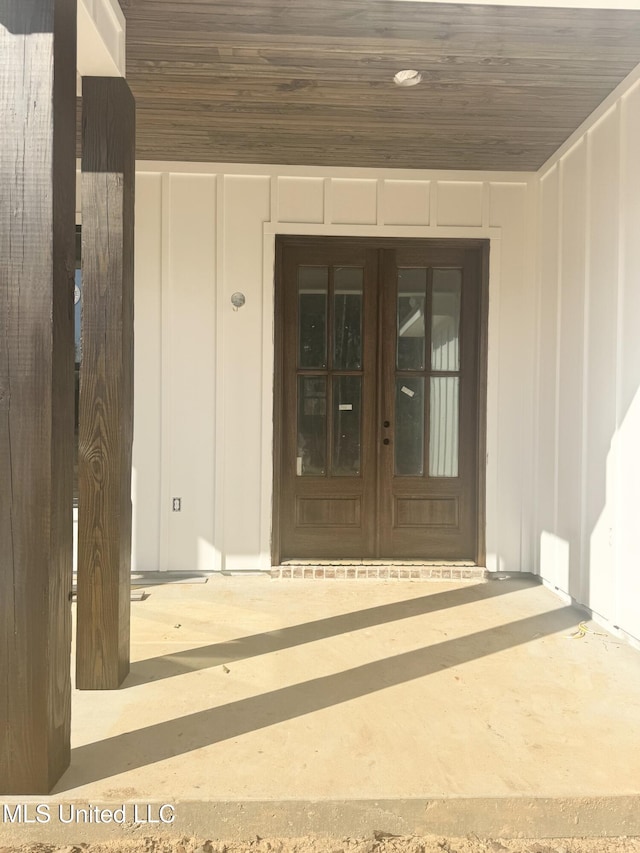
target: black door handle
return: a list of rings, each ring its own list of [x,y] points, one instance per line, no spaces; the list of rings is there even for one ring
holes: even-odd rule
[[[390,443],[390,439],[388,438],[384,438],[383,440],[383,444],[385,445],[389,445]]]
[[[385,428],[391,427],[390,426],[390,421],[386,420],[385,420],[383,424]]]

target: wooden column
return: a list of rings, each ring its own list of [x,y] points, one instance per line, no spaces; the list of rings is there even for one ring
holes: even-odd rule
[[[75,172],[76,0],[1,0],[0,17],[0,794],[47,794],[68,766],[70,755],[70,678],[73,466],[73,304]]]
[[[129,672],[131,539],[131,462],[133,423],[133,240],[135,156],[135,105],[126,81],[120,78],[83,78],[82,183],[82,356],[80,372],[79,447],[78,598],[76,684],[79,689],[117,689]]]

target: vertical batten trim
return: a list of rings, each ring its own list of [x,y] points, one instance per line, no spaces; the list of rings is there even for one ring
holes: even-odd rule
[[[216,320],[216,337],[215,356],[216,362],[215,385],[215,470],[214,505],[214,529],[216,569],[221,570],[225,568],[224,553],[224,500],[225,456],[223,452],[225,432],[224,424],[225,418],[224,395],[223,308],[222,302],[223,298],[225,273],[225,217],[224,204],[226,175],[220,174],[216,184],[216,296],[215,300]]]
[[[592,210],[592,196],[591,135],[587,132],[584,137],[585,151],[585,205],[584,228],[584,301],[582,340],[583,355],[581,429],[581,480],[580,533],[579,537],[580,547],[580,564],[583,568],[580,579],[580,590],[573,596],[586,604],[584,593],[584,571],[590,572],[590,566],[587,525],[588,442],[589,438],[588,421],[589,387],[589,336],[590,310],[591,272],[590,234]]]
[[[332,224],[333,219],[332,200],[332,177],[324,177],[324,184],[324,224],[327,225]]]
[[[262,497],[265,486],[265,438],[268,431],[265,424],[264,407],[269,395],[265,393],[265,385],[264,378],[266,366],[269,360],[265,350],[265,343],[270,340],[268,330],[266,326],[268,312],[266,311],[269,301],[264,284],[264,266],[266,239],[265,232],[265,221],[263,221],[260,233],[260,255],[263,260],[262,279],[263,285],[260,289],[260,316],[262,321],[259,327],[259,348],[262,379],[260,386],[260,416],[258,426],[258,445],[261,449],[261,463],[257,470],[259,502],[258,535],[259,561],[262,567],[264,553]],[[267,176],[267,183],[269,194],[269,223],[276,223],[275,200],[275,179]],[[273,336],[271,336],[271,345],[268,349],[273,349]],[[263,567],[269,569],[271,565]]]
[[[429,227],[435,227],[438,225],[438,189],[439,183],[437,179],[431,181],[429,200]]]
[[[160,571],[167,571],[169,566],[170,526],[171,521],[170,510],[170,475],[171,469],[170,424],[171,403],[170,382],[171,348],[171,332],[170,323],[171,315],[170,250],[171,222],[171,174],[163,171],[161,178],[161,365],[160,392],[161,396],[160,477],[160,532],[159,565]]]
[[[541,443],[540,431],[541,409],[541,393],[542,377],[540,363],[542,348],[542,310],[543,306],[542,291],[542,268],[541,257],[543,249],[542,237],[543,231],[542,200],[542,191],[541,180],[530,181],[531,192],[535,192],[535,205],[536,209],[534,243],[538,250],[535,254],[533,280],[537,289],[536,300],[534,351],[534,408],[533,443],[534,451],[532,492],[533,496],[532,519],[532,529],[534,533],[533,549],[534,573],[542,576],[540,545],[540,465]]]
[[[274,175],[269,176],[270,194],[270,220],[273,224],[279,220],[278,208],[279,204],[279,181],[278,176]]]
[[[271,568],[271,552],[273,515],[272,510],[274,479],[274,401],[275,351],[274,347],[275,319],[275,234],[273,229],[276,221],[272,221],[271,228],[263,227],[263,321],[262,325],[263,345],[262,396],[262,419],[261,442],[262,454],[260,498],[261,502],[260,517],[260,568],[266,570]],[[267,341],[270,346],[264,346]]]
[[[378,216],[377,221],[378,225],[383,226],[385,225],[387,216],[386,209],[387,185],[386,179],[382,178],[379,181],[378,204]]]
[[[490,224],[490,182],[484,181],[482,184],[482,195],[481,218],[482,228],[488,228]]]
[[[556,536],[558,531],[559,501],[559,459],[560,425],[559,419],[560,405],[561,342],[562,332],[562,272],[563,250],[563,214],[564,206],[563,202],[564,186],[564,159],[558,163],[557,199],[557,243],[556,266],[556,350],[554,406],[554,475],[553,498],[553,532]],[[557,580],[557,550],[554,554],[554,562],[553,571],[555,580]]]
[[[618,275],[617,333],[616,338],[617,351],[616,356],[616,431],[621,424],[623,419],[621,387],[622,383],[623,346],[621,331],[623,324],[623,316],[626,276],[625,251],[627,235],[626,223],[623,207],[625,180],[628,168],[626,136],[627,106],[624,97],[618,104],[618,156],[619,160],[618,175]]]
[[[211,475],[212,479],[213,504],[212,509],[211,525],[213,532],[213,540],[212,545],[214,560],[214,571],[220,571],[220,550],[217,544],[215,530],[215,517],[217,504],[216,485],[216,480],[218,464],[218,451],[215,441],[215,428],[217,416],[217,408],[218,402],[216,398],[218,359],[216,344],[216,339],[214,338],[211,361],[212,373],[211,379],[213,383],[212,396],[213,407],[211,429],[211,439],[213,446]],[[214,244],[214,263],[212,273],[213,278],[212,285],[212,329],[216,330],[218,315],[218,308],[216,299],[218,280],[218,252],[217,237],[219,226],[217,201],[218,195],[218,187],[221,179],[219,175],[213,174],[213,196],[212,203],[214,215],[214,232],[211,236]]]
[[[531,362],[528,389],[528,418],[523,418],[523,423],[529,423],[529,443],[522,455],[522,480],[523,485],[521,527],[522,540],[526,539],[526,555],[524,551],[524,542],[521,543],[521,571],[532,571],[535,567],[535,541],[532,524],[535,504],[535,491],[534,487],[537,431],[537,420],[535,416],[537,409],[537,384],[539,368],[536,342],[536,320],[538,308],[538,298],[534,290],[534,322],[533,333],[529,341]],[[526,262],[525,266],[527,287],[536,287],[538,260],[537,220],[539,207],[537,184],[532,181],[526,181],[526,229]],[[526,489],[525,485],[525,465],[526,467]]]
[[[621,599],[621,578],[622,574],[620,562],[619,532],[621,528],[620,517],[620,508],[622,504],[622,457],[619,444],[619,430],[624,417],[622,399],[624,341],[622,332],[625,302],[626,278],[625,252],[627,232],[623,207],[625,179],[627,172],[627,158],[626,131],[627,105],[624,97],[618,102],[617,113],[618,153],[618,173],[617,190],[618,200],[617,285],[616,338],[615,435],[612,444],[615,449],[614,458],[614,503],[613,526],[614,530],[613,543],[614,582],[613,597],[613,617],[615,625],[620,623],[622,614]]]
[[[485,487],[486,503],[485,528],[486,534],[486,568],[490,571],[500,571],[502,567],[502,560],[499,552],[500,548],[498,502],[498,492],[500,461],[498,433],[499,429],[500,355],[497,347],[493,342],[497,341],[500,322],[500,302],[502,242],[495,232],[502,230],[492,227],[492,235],[490,239],[489,274],[489,299],[487,329],[487,398],[486,457],[484,461],[486,468],[486,483]]]
[[[380,225],[383,224],[383,212],[384,188],[384,179],[378,178],[376,182],[376,225]]]

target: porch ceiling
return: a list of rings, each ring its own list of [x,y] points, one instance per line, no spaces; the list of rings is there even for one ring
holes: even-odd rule
[[[138,106],[137,158],[144,159],[410,168],[536,170],[640,61],[640,11],[532,8],[366,0],[187,0],[120,0],[127,20],[127,76]],[[422,71],[423,84],[405,90],[392,84],[393,73],[406,67]]]

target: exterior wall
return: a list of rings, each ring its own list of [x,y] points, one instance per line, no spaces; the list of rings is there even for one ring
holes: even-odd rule
[[[594,117],[590,125],[572,139],[540,173],[539,305],[535,524],[538,571],[548,584],[593,610],[595,617],[640,639],[640,540],[637,535],[640,498],[640,260],[640,170],[637,153],[640,149],[640,83],[636,72]]]
[[[515,571],[534,568],[530,522],[532,510],[535,307],[533,260],[536,217],[536,181],[532,174],[439,173],[226,165],[138,163],[136,196],[136,391],[134,457],[134,566],[139,570],[263,570],[270,565],[272,467],[274,246],[276,233],[360,236],[491,238],[488,405],[487,510],[487,563],[490,568]],[[229,300],[233,291],[244,291],[247,305],[235,313]],[[172,512],[173,497],[181,497],[182,512]]]

